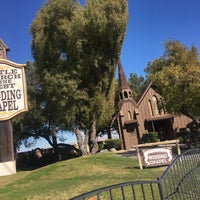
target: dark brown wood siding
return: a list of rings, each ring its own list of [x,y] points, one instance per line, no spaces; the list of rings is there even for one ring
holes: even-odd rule
[[[142,135],[148,131],[148,130],[145,129],[145,124],[144,126],[145,120],[158,117],[158,118],[162,118],[163,116],[163,119],[168,116],[169,116],[169,113],[165,112],[159,113],[159,115],[153,115],[152,117],[148,102],[151,101],[153,105],[152,99],[154,95],[159,100],[163,99],[162,98],[152,87],[148,87],[146,91],[144,93],[137,105],[137,107],[139,111],[138,119],[139,125],[139,131],[141,135]],[[187,124],[191,122],[192,120],[186,116],[182,115],[178,115],[180,116],[174,116],[173,125],[173,131],[176,132],[180,130],[178,129],[184,128],[188,125]],[[154,109],[153,107],[152,109]]]
[[[11,120],[4,122],[0,122],[0,128],[1,126],[0,133],[0,162],[3,162],[10,161],[14,160],[13,141],[12,128]]]

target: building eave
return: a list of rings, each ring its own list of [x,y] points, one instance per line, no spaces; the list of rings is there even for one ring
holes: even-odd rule
[[[174,116],[169,114],[167,115],[157,116],[153,116],[149,118],[148,118],[144,120],[148,122],[154,121],[158,121],[163,120],[173,119],[174,117]]]

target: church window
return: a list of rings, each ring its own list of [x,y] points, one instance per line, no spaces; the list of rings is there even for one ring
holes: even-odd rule
[[[127,91],[124,91],[124,97],[127,98],[128,98],[128,96]]]
[[[148,105],[151,117],[152,115],[153,117],[153,112],[151,100],[148,100]]]
[[[128,111],[128,120],[131,120],[132,119],[132,115],[130,111]]]
[[[166,110],[164,106],[163,100],[164,99],[160,98],[161,109],[160,113],[163,114],[167,113],[166,112]]]
[[[131,99],[132,95],[131,91],[129,91],[129,92],[129,96]]]
[[[157,97],[155,96],[152,97],[153,106],[153,110],[155,115],[159,115],[158,101]]]

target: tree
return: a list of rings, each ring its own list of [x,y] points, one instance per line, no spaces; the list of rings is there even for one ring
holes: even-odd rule
[[[47,140],[51,146],[53,146],[52,135],[49,133],[48,126],[49,128],[46,117],[42,114],[42,109],[40,103],[40,87],[38,83],[38,77],[36,72],[35,71],[35,67],[33,63],[27,62],[26,67],[26,75],[27,85],[28,103],[29,111],[25,113],[22,114],[14,119],[13,118],[13,123],[14,141],[16,149],[22,142],[29,146],[30,145],[30,137],[34,137],[32,138],[37,139],[41,137]]]
[[[136,73],[130,73],[130,78],[128,80],[130,87],[132,91],[133,97],[136,101],[138,100],[146,88],[149,83],[149,80],[144,80],[146,79],[142,76],[140,76],[138,77]]]
[[[52,128],[50,122],[50,118],[44,111],[44,107],[43,98],[41,99],[42,95],[40,85],[38,79],[38,74],[36,73],[34,64],[27,62],[25,70],[26,70],[27,88],[28,100],[28,104],[29,110],[26,112],[13,119],[12,124],[13,122],[14,142],[15,149],[18,149],[22,143],[28,148],[32,147],[35,143],[35,139],[44,138],[54,149],[54,157],[56,161],[58,157],[57,150],[59,146],[66,147],[70,146],[63,143],[63,138],[59,138],[61,143],[57,143],[57,134],[52,136]],[[70,93],[75,92],[72,94],[79,95],[73,89],[73,82],[67,83],[65,84],[69,84],[67,88],[62,88],[63,90],[67,90],[68,95],[69,94],[68,98],[70,98]],[[60,124],[55,127],[56,132],[61,131],[64,135],[64,133],[71,134],[67,132],[66,133],[66,129],[62,124],[61,120]],[[54,78],[58,78],[56,84],[54,84],[55,89],[61,81],[58,77]],[[75,153],[80,154],[79,150],[73,147],[72,148],[77,151]],[[54,116],[57,114],[52,112],[53,110],[51,112]],[[59,109],[62,109],[63,106],[59,106]],[[63,103],[61,100],[58,104],[60,103],[62,105]],[[57,94],[55,90],[55,92],[52,96]],[[55,107],[57,102],[55,102],[54,105]],[[59,112],[58,115],[59,117]]]
[[[119,58],[126,29],[128,16],[126,0],[88,0],[85,7],[81,7],[75,0],[49,0],[41,9],[38,13],[31,27],[32,41],[32,50],[36,66],[36,71],[39,77],[40,101],[40,105],[42,116],[46,116],[48,126],[51,130],[52,136],[56,134],[57,127],[63,127],[69,130],[73,130],[76,134],[79,147],[85,155],[86,149],[83,143],[90,143],[91,151],[94,154],[97,150],[96,135],[98,130],[108,118],[104,111],[108,110],[107,101],[108,101],[117,63]],[[85,135],[85,140],[90,138],[90,142],[82,140],[82,131]]]
[[[34,137],[35,139],[39,137],[39,130],[41,130],[41,128],[43,121],[42,117],[40,114],[40,110],[37,105],[37,99],[38,95],[37,84],[38,81],[34,66],[29,62],[28,63],[27,61],[25,70],[26,72],[27,89],[28,101],[28,105],[29,111],[22,114],[18,116],[12,120],[14,137],[14,143],[15,149],[19,148],[19,146],[23,143],[21,142],[28,144],[27,140],[28,141],[30,137]]]
[[[165,51],[163,56],[148,64],[148,67],[146,68],[146,72],[149,73],[149,76],[158,91],[163,97],[165,102],[165,106],[168,112],[176,114],[183,114],[189,117],[195,122],[199,125],[200,113],[200,105],[199,101],[200,97],[199,89],[200,85],[200,61],[199,61],[197,48],[193,47],[189,48],[185,46],[178,41],[168,40],[165,45]]]

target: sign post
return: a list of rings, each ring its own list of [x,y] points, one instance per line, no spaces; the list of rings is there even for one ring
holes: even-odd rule
[[[179,144],[179,140],[167,140],[165,141],[157,142],[142,144],[132,146],[136,149],[137,153],[137,156],[140,170],[141,169],[143,169],[143,165],[146,167],[152,167],[156,166],[169,165],[171,162],[173,157],[172,152],[168,145],[171,144],[176,144],[177,150],[177,154],[180,155],[181,153]],[[145,147],[153,147],[150,149],[142,149]],[[165,148],[163,147],[164,145],[165,147]],[[161,147],[162,145],[162,149]],[[141,150],[140,149],[141,147]]]
[[[0,176],[8,175],[16,173],[16,167],[14,155],[13,138],[12,124],[11,119],[17,115],[28,110],[27,101],[26,86],[24,64],[18,64],[5,59],[0,59],[0,128]]]

